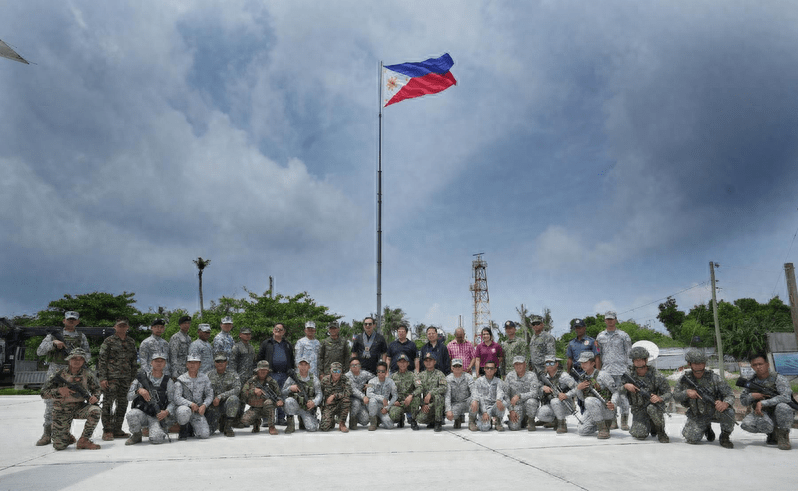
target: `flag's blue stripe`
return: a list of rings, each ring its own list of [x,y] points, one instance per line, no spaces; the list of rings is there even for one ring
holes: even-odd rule
[[[447,53],[438,58],[433,58],[420,62],[404,63],[386,66],[384,68],[412,77],[420,77],[430,73],[443,74],[449,72],[454,62],[448,53]]]

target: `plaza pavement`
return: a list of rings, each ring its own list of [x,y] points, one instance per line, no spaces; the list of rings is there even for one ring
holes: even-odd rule
[[[127,447],[122,439],[104,443],[97,428],[92,439],[103,447],[96,451],[68,449],[57,453],[51,446],[33,446],[40,435],[44,405],[39,396],[1,396],[0,409],[0,490],[107,489],[111,490],[236,489],[311,489],[321,491],[344,489],[431,489],[437,491],[453,489],[639,490],[696,489],[744,489],[795,490],[797,481],[798,429],[791,433],[794,450],[785,452],[764,444],[764,435],[751,435],[737,428],[731,437],[736,449],[722,449],[717,441],[694,446],[685,444],[680,433],[686,417],[675,414],[666,422],[671,444],[660,444],[653,438],[640,442],[621,430],[613,430],[609,441],[575,435],[576,420],[569,416],[569,434],[558,435],[552,430],[479,433],[446,425],[440,434],[426,429],[415,432],[407,428],[369,432],[364,428],[348,433],[298,433],[273,436],[264,431],[253,435],[249,429],[237,429],[235,439],[216,434],[207,440],[190,440],[160,445],[144,443]],[[72,434],[79,435],[85,421],[75,421]]]

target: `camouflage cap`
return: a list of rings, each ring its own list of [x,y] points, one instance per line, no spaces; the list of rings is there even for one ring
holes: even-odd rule
[[[270,370],[270,365],[268,361],[264,360],[260,360],[257,364],[255,371],[264,369],[269,370]]]
[[[198,331],[206,332],[210,332],[211,331],[211,327],[210,324],[204,323],[198,325]]]
[[[160,359],[167,360],[167,357],[165,353],[161,352],[156,352],[152,354],[151,360]]]
[[[632,360],[639,359],[648,359],[650,355],[647,349],[642,346],[635,346],[630,351],[630,356]]]
[[[608,319],[613,319],[617,320],[617,315],[615,311],[607,311],[604,316],[605,320]]]
[[[233,324],[233,320],[231,316],[226,316],[221,320],[221,324]]]
[[[302,357],[297,360],[297,365],[302,362],[310,364],[310,360],[306,357]]]
[[[579,355],[578,363],[583,363],[587,361],[593,360],[595,359],[595,355],[592,351],[588,350],[586,350],[581,352],[580,357]]]
[[[396,361],[405,361],[409,362],[409,358],[405,353],[401,353],[401,354],[397,356]]]
[[[214,361],[228,361],[228,359],[227,355],[223,352],[217,352],[214,357]]]
[[[707,362],[707,358],[706,354],[695,348],[693,348],[688,350],[685,354],[685,361],[688,363],[694,363],[699,364]]]
[[[522,364],[526,364],[526,360],[524,356],[522,356],[518,355],[520,356],[515,356],[513,359],[513,365],[520,363]]]
[[[188,355],[186,361],[189,362],[201,362],[201,358],[198,354],[194,353]]]
[[[547,355],[544,360],[544,362],[556,362],[561,360],[556,357],[557,356],[552,355]]]
[[[74,311],[66,311],[65,314],[64,318],[67,319],[79,319],[79,315],[78,312]]]
[[[305,324],[305,329],[316,329],[316,325],[314,321],[310,320],[312,321],[307,321]]]
[[[342,364],[339,362],[332,362],[330,366],[331,371],[334,370],[342,370]]]
[[[65,359],[68,361],[69,360],[76,357],[80,357],[83,358],[84,362],[88,359],[88,356],[86,352],[81,348],[74,348]]]
[[[542,323],[543,322],[543,318],[540,316],[536,315],[532,315],[531,317],[530,315],[530,323],[534,323],[538,322]]]
[[[339,322],[334,320],[329,323],[327,327],[329,329],[339,329],[340,327]]]
[[[463,366],[463,362],[462,359],[458,358],[452,359],[451,366]]]
[[[240,329],[239,334],[252,334],[252,333],[251,329],[247,327],[244,327]]]

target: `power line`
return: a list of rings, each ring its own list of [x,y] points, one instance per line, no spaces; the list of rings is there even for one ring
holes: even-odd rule
[[[703,282],[695,285],[684,289],[679,291],[675,293],[648,303],[625,311],[620,312],[618,315],[633,311],[654,304],[663,300],[667,300],[669,298],[690,290],[706,285],[708,281]]]

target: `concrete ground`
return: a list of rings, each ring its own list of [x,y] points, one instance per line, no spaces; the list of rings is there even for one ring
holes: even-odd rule
[[[519,489],[530,486],[549,490],[688,489],[747,489],[796,490],[795,462],[798,451],[798,432],[792,430],[793,451],[780,451],[774,446],[764,446],[764,435],[751,435],[737,428],[732,435],[734,450],[722,449],[716,441],[695,446],[685,444],[680,433],[686,417],[677,414],[666,421],[671,444],[660,444],[653,438],[638,442],[627,433],[614,429],[609,441],[575,435],[576,421],[569,417],[569,434],[556,435],[553,430],[540,428],[535,432],[478,433],[446,425],[443,431],[399,429],[370,432],[363,428],[345,435],[338,432],[283,434],[284,426],[277,437],[240,428],[233,439],[217,434],[204,441],[194,439],[157,446],[146,442],[126,448],[122,439],[104,443],[97,428],[93,440],[103,448],[95,451],[69,449],[57,452],[50,446],[33,446],[40,435],[44,405],[38,396],[1,396],[0,407],[0,489],[20,490],[85,489],[90,488],[119,489],[280,489],[391,489]],[[78,435],[85,422],[76,420],[72,433]]]

